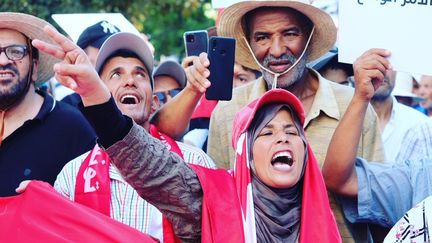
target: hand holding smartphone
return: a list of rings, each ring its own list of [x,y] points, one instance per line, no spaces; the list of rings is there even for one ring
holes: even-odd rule
[[[199,56],[199,54],[203,52],[207,52],[208,46],[208,35],[206,30],[199,30],[197,31],[188,31],[184,33],[184,39],[186,54],[186,56]]]
[[[211,83],[210,87],[206,91],[206,98],[209,100],[231,100],[232,96],[233,80],[234,69],[235,55],[235,45],[236,43],[234,38],[222,37],[212,37],[209,39],[208,50],[208,57],[210,64],[209,68],[210,74],[209,79]]]

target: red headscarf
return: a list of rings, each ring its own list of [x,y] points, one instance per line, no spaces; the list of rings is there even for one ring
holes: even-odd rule
[[[280,103],[288,105],[297,115],[302,126],[306,117],[301,102],[290,92],[280,89],[275,89],[267,92],[260,98],[252,102],[237,113],[234,123],[232,144],[236,152],[236,165],[234,174],[221,169],[212,170],[198,166],[190,165],[196,173],[203,189],[202,224],[202,242],[256,242],[255,216],[254,211],[251,177],[248,155],[246,134],[257,111],[265,105],[272,103]],[[329,205],[327,193],[322,176],[315,157],[309,145],[307,151],[307,159],[303,179],[300,228],[299,242],[304,243],[326,242],[330,243],[341,242],[341,240],[335,220]]]
[[[302,128],[305,120],[305,114],[301,102],[292,94],[285,90],[279,89],[275,89],[267,92],[260,98],[252,102],[237,113],[234,122],[232,144],[236,152],[236,162],[234,174],[237,192],[243,214],[244,229],[246,242],[256,242],[255,218],[252,192],[250,166],[247,150],[247,138],[246,134],[257,111],[265,105],[273,103],[278,103],[287,104],[298,117]],[[315,157],[309,145],[307,147],[307,158],[303,181],[300,228],[300,242],[340,242],[341,240],[335,220],[329,205],[328,197],[325,185]]]

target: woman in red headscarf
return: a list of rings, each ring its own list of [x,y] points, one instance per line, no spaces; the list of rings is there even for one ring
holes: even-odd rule
[[[240,111],[237,115],[234,123],[233,146],[237,153],[235,171],[206,169],[198,166],[190,167],[182,161],[180,157],[172,153],[162,144],[135,125],[123,139],[110,147],[107,151],[113,162],[121,172],[128,183],[132,185],[141,196],[160,209],[172,223],[175,234],[184,242],[340,242],[340,236],[328,202],[326,189],[314,155],[308,143],[303,129],[304,111],[300,101],[288,91],[278,89],[269,91]]]

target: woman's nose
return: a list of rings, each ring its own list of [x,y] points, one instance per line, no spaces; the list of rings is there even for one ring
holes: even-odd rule
[[[282,131],[279,135],[278,133],[277,142],[278,143],[288,143],[289,141],[289,135],[287,133],[283,132]]]

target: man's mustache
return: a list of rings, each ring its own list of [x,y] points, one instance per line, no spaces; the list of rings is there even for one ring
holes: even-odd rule
[[[264,67],[268,67],[269,65],[269,63],[276,62],[276,63],[280,62],[284,62],[295,63],[297,59],[294,55],[288,54],[285,53],[278,58],[275,57],[271,55],[266,56],[263,61],[263,65]]]
[[[8,64],[4,66],[0,66],[0,71],[8,71],[12,72],[16,75],[20,74],[19,73],[18,70],[15,66],[11,64]]]

